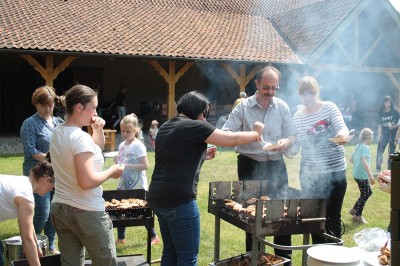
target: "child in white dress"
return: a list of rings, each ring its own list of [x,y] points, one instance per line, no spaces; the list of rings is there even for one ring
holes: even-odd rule
[[[121,134],[124,140],[119,146],[118,151],[118,156],[114,157],[114,162],[126,165],[125,166],[124,171],[119,180],[119,183],[117,189],[121,190],[134,189],[141,189],[148,190],[148,184],[146,175],[146,171],[148,168],[148,160],[145,146],[139,139],[135,137],[141,128],[139,124],[137,116],[134,114],[129,114],[122,119],[120,124]],[[125,235],[126,227],[117,227],[118,235],[118,240],[116,240],[116,244],[126,244]],[[154,228],[146,228],[151,231],[152,240],[151,241],[152,245],[160,242],[159,238],[156,234]]]

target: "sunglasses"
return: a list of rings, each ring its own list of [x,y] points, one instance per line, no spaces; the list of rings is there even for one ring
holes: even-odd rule
[[[308,91],[301,93],[300,96],[305,97],[309,96],[307,97],[309,97],[317,95],[316,94],[316,93]]]
[[[203,115],[205,119],[207,119],[209,115],[209,109],[207,110],[202,112]]]
[[[277,86],[264,86],[262,87],[264,91],[265,90],[270,90],[275,91],[279,90],[279,85]]]

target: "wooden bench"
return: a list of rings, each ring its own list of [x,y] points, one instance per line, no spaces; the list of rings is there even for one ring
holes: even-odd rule
[[[109,145],[110,149],[110,151],[115,151],[116,146],[115,144],[116,134],[117,130],[109,129],[103,129],[105,138],[105,146]],[[91,135],[93,134],[92,129],[89,125],[87,128],[88,133]]]
[[[105,145],[110,145],[110,151],[115,151],[115,137],[117,130],[108,129],[104,129],[105,141]]]

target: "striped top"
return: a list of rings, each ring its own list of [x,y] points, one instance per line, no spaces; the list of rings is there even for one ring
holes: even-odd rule
[[[340,171],[346,169],[346,163],[344,155],[344,147],[328,140],[328,138],[334,137],[343,129],[347,129],[340,111],[334,103],[326,101],[318,112],[304,116],[301,109],[294,114],[294,121],[298,131],[298,143],[301,147],[301,170],[313,173],[324,174]]]

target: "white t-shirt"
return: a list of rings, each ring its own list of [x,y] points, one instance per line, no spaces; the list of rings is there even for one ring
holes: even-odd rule
[[[14,203],[14,199],[18,196],[22,197],[26,199],[34,204],[34,200],[33,191],[32,185],[28,177],[24,176],[4,175],[0,175],[0,221],[16,218],[17,216],[17,207]]]
[[[80,128],[76,127],[71,127],[60,125],[54,131],[51,139],[50,148],[51,159],[53,168],[57,182],[55,184],[55,192],[52,203],[63,203],[81,209],[91,211],[104,211],[104,200],[102,196],[103,190],[101,186],[91,189],[82,189],[79,185],[76,176],[75,171],[74,156],[80,153],[87,152],[93,153],[94,169],[97,173],[101,171],[104,164],[104,159],[100,147],[95,144],[91,136]]]
[[[125,141],[120,144],[118,150],[118,162],[128,164],[138,164],[139,160],[138,159],[142,157],[147,156],[146,149],[145,145],[140,141],[136,137],[132,143],[128,144],[127,145]],[[119,180],[118,189],[124,190],[129,189],[141,189],[148,190],[148,184],[147,180],[146,171],[137,171],[125,169],[122,175]]]

